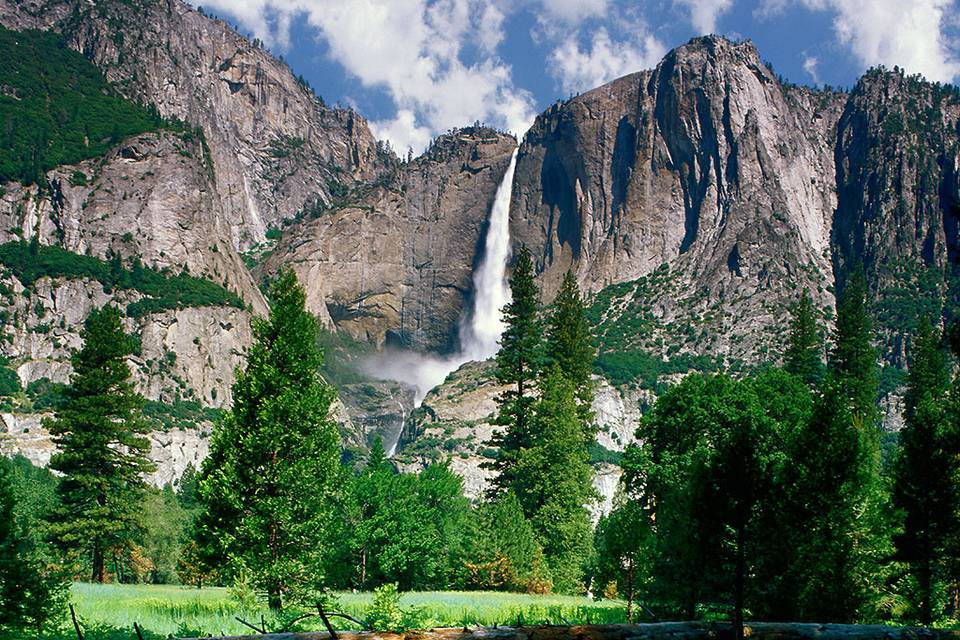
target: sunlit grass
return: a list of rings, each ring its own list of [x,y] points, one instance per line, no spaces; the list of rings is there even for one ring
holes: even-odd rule
[[[242,612],[224,588],[208,587],[201,590],[187,587],[156,585],[101,585],[78,583],[72,586],[71,599],[84,626],[90,630],[87,639],[122,637],[119,630],[132,628],[135,621],[150,636],[160,638],[169,636],[245,634],[254,632],[234,618],[239,616],[259,626],[262,614],[270,631],[280,630],[285,622],[270,615],[266,608]],[[447,592],[406,592],[400,601],[403,608],[416,608],[425,626],[500,625],[550,623],[604,623],[625,621],[625,612],[621,602],[595,602],[583,597],[549,595],[545,596],[491,592]],[[360,619],[364,618],[373,595],[368,593],[337,593],[340,611]],[[304,630],[321,630],[321,623],[314,618],[300,622],[298,628]],[[338,619],[336,627],[351,628],[350,623]],[[118,630],[115,636],[105,631],[95,631],[98,627]]]

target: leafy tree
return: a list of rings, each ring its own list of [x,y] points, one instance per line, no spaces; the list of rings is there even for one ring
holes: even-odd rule
[[[614,585],[617,592],[627,603],[627,622],[635,622],[634,604],[640,595],[646,592],[651,571],[650,563],[653,547],[651,522],[645,509],[636,500],[625,500],[598,522],[595,536],[596,562],[594,577],[599,586]]]
[[[340,444],[337,428],[329,414],[335,393],[318,374],[324,356],[317,344],[317,321],[305,309],[305,294],[292,271],[285,271],[270,289],[271,307],[269,319],[254,321],[254,342],[249,351],[246,370],[239,371],[233,389],[233,408],[213,432],[209,457],[204,461],[199,495],[203,506],[198,543],[211,557],[219,558],[232,576],[246,569],[256,587],[266,592],[270,609],[281,609],[285,599],[311,599],[323,586],[322,563],[328,550],[325,544],[328,516],[339,481]]]
[[[123,332],[118,309],[108,306],[90,314],[81,333],[84,347],[71,358],[74,372],[64,402],[54,418],[45,424],[58,448],[49,466],[63,475],[57,489],[59,504],[53,515],[50,530],[54,542],[71,555],[89,559],[92,581],[106,582],[105,554],[127,548],[141,526],[141,514],[145,485],[142,476],[155,468],[148,456],[150,445],[145,435],[149,430],[140,413],[143,401],[133,388],[126,359],[132,350],[132,340]]]
[[[805,290],[798,303],[793,307],[787,348],[784,354],[784,369],[800,378],[803,382],[809,385],[817,385],[823,376],[822,352],[823,348],[818,332],[816,321],[809,292]]]
[[[514,468],[519,451],[531,445],[531,424],[535,398],[533,393],[542,362],[542,326],[538,317],[539,293],[535,282],[533,262],[528,249],[520,248],[510,279],[512,301],[503,308],[506,326],[500,342],[500,349],[496,357],[496,377],[499,383],[510,386],[497,400],[499,407],[496,423],[504,429],[493,437],[492,443],[498,447],[498,455],[490,466],[497,474],[493,481],[494,492],[511,486],[515,475]]]
[[[908,595],[917,612],[919,622],[928,626],[934,620],[943,585],[947,550],[944,545],[957,534],[958,500],[958,461],[948,439],[949,430],[947,404],[949,377],[946,355],[939,336],[925,318],[920,324],[913,345],[908,387],[905,397],[905,427],[900,434],[901,447],[894,471],[893,503],[904,514],[903,531],[895,540],[898,557],[908,564],[916,589]]]
[[[53,570],[42,554],[35,537],[31,535],[21,519],[16,517],[17,505],[12,477],[12,464],[0,456],[0,632],[22,632],[28,630],[40,632],[56,617],[61,614],[67,595],[67,584],[63,577]]]
[[[148,560],[147,575],[143,577],[150,582],[162,584],[176,582],[178,576],[177,569],[181,552],[181,545],[185,540],[192,516],[179,502],[171,487],[168,485],[160,490],[153,489],[147,492],[144,509],[145,515],[143,533],[139,541],[143,557]]]
[[[530,521],[540,544],[556,590],[563,592],[577,592],[582,590],[581,578],[592,547],[592,526],[586,505],[597,498],[592,486],[593,471],[589,463],[585,431],[579,418],[573,385],[555,365],[541,383],[541,396],[536,405],[532,425],[531,445],[519,451],[514,470],[514,479],[510,487],[515,493],[523,511]]]
[[[594,416],[591,407],[594,395],[593,384],[591,378],[596,352],[592,344],[592,334],[585,315],[585,308],[577,282],[572,272],[568,271],[565,275],[560,289],[553,303],[552,310],[547,323],[545,349],[545,362],[548,367],[556,365],[574,385],[580,419],[587,431],[587,436],[592,439],[595,434]]]
[[[519,502],[512,491],[506,490],[493,499],[480,504],[476,511],[476,525],[471,532],[469,559],[466,564],[468,571],[467,586],[480,589],[501,589],[515,591],[528,590],[534,568],[533,562],[538,553],[542,554],[533,529],[525,517]]]

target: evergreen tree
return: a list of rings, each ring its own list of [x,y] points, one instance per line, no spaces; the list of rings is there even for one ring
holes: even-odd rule
[[[587,430],[587,436],[592,439],[595,434],[594,416],[591,407],[594,396],[593,383],[591,379],[596,352],[592,344],[592,335],[586,319],[584,305],[576,279],[571,271],[566,272],[561,287],[554,301],[547,325],[545,349],[545,363],[547,367],[557,366],[566,377],[573,383],[581,422]]]
[[[89,560],[92,581],[106,582],[106,555],[128,549],[132,539],[141,529],[141,510],[145,487],[142,475],[156,468],[147,458],[151,446],[145,435],[150,429],[141,416],[142,398],[134,391],[126,358],[132,352],[133,340],[123,332],[119,311],[110,305],[90,314],[81,333],[83,347],[72,359],[74,372],[62,406],[47,426],[58,448],[49,466],[63,475],[57,489],[59,505],[53,516],[50,530],[55,543],[71,555]]]
[[[946,543],[957,533],[957,457],[952,453],[948,438],[949,429],[946,405],[949,377],[946,356],[938,335],[924,318],[914,339],[905,402],[905,427],[900,433],[901,449],[895,466],[893,498],[894,504],[903,514],[903,531],[895,540],[898,558],[908,564],[916,589],[908,596],[916,609],[918,622],[928,626],[935,618],[935,610],[943,590],[947,560]]]
[[[36,540],[24,526],[23,521],[16,517],[16,500],[12,477],[12,464],[0,456],[0,632],[23,632],[28,630],[40,633],[52,619],[61,614],[67,595],[67,584],[63,577],[50,569],[49,563],[45,561]]]
[[[800,378],[803,382],[809,385],[815,385],[819,383],[823,374],[823,365],[821,357],[823,347],[818,334],[816,321],[809,292],[805,290],[798,303],[793,307],[787,348],[784,354],[784,369]]]
[[[534,277],[533,262],[528,249],[520,248],[510,279],[512,301],[503,308],[506,326],[500,342],[500,349],[496,357],[496,378],[499,383],[509,387],[497,400],[499,407],[496,423],[504,428],[491,441],[499,449],[496,459],[487,466],[498,473],[493,481],[493,492],[504,490],[512,485],[515,475],[514,469],[519,451],[532,445],[531,425],[535,398],[533,394],[542,362],[542,325],[538,317],[539,293]]]
[[[583,571],[592,546],[590,517],[586,506],[596,498],[592,485],[593,472],[589,462],[585,431],[579,419],[573,384],[554,366],[541,383],[541,396],[536,405],[532,428],[531,446],[522,449],[517,458],[513,481],[510,485],[538,537],[556,590],[571,593],[581,591]]]
[[[340,483],[340,447],[338,429],[329,414],[335,393],[319,375],[323,355],[318,343],[317,320],[305,310],[305,294],[292,271],[285,271],[270,289],[271,308],[269,319],[254,321],[254,342],[249,351],[246,370],[238,371],[233,390],[233,407],[212,434],[209,457],[204,461],[199,495],[203,506],[198,543],[209,555],[224,564],[232,576],[248,572],[255,586],[266,592],[270,609],[281,609],[285,600],[310,600],[324,586],[323,561],[328,552],[326,532],[334,494]]]
[[[846,394],[852,415],[861,419],[864,424],[875,428],[878,415],[877,406],[879,382],[878,353],[873,344],[873,323],[867,304],[867,287],[862,267],[856,267],[850,275],[837,304],[837,316],[832,348],[827,369]]]

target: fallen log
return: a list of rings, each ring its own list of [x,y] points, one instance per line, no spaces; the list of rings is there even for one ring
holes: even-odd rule
[[[734,637],[732,625],[728,623],[694,622],[666,622],[662,623],[558,626],[550,625],[511,627],[441,628],[403,633],[338,631],[336,636],[341,640],[726,640]],[[824,624],[814,623],[757,623],[744,624],[745,637],[755,640],[960,640],[960,630],[874,625]],[[224,636],[213,640],[330,640],[329,632],[304,632],[238,636]]]

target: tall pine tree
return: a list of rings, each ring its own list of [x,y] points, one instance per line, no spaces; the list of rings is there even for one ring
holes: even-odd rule
[[[141,509],[145,488],[142,475],[155,469],[147,456],[151,447],[145,435],[150,429],[141,414],[143,399],[134,391],[126,358],[132,352],[133,340],[123,332],[119,310],[110,305],[90,314],[81,333],[83,347],[72,358],[74,372],[62,406],[47,426],[58,448],[49,466],[63,475],[57,490],[59,506],[53,515],[50,529],[53,541],[75,559],[89,562],[91,579],[96,582],[106,582],[106,554],[124,552],[141,526]]]
[[[569,593],[582,591],[583,586],[581,581],[592,544],[592,527],[587,505],[597,498],[592,486],[593,473],[587,450],[587,440],[578,413],[573,384],[554,366],[546,375],[540,384],[541,396],[535,406],[535,414],[531,424],[533,435],[530,446],[519,451],[511,487],[537,535],[556,590]]]
[[[957,532],[957,457],[952,454],[949,440],[950,426],[946,405],[949,382],[949,373],[946,356],[938,333],[933,330],[928,320],[923,319],[914,338],[905,403],[905,427],[900,433],[901,448],[895,465],[893,497],[894,504],[903,514],[903,531],[895,540],[898,557],[909,566],[914,585],[909,595],[920,623],[928,625],[935,619],[935,608],[946,586],[947,552],[946,544]]]
[[[851,413],[861,419],[864,424],[874,428],[878,416],[877,403],[879,388],[878,354],[873,342],[873,323],[867,300],[867,287],[862,267],[858,266],[851,273],[838,301],[836,323],[828,366],[829,372],[843,389],[849,401]]]
[[[496,377],[499,383],[509,387],[497,399],[499,407],[496,423],[504,428],[491,441],[498,449],[498,456],[488,466],[498,473],[493,482],[494,493],[510,487],[515,479],[514,469],[519,451],[532,445],[531,425],[535,400],[534,392],[543,357],[542,324],[538,317],[539,303],[539,292],[534,279],[534,265],[529,251],[523,246],[518,253],[510,279],[512,301],[502,309],[506,327],[500,341],[500,349],[496,358]]]
[[[246,370],[239,371],[233,389],[233,407],[213,433],[209,456],[203,464],[200,494],[202,507],[199,541],[207,552],[227,566],[228,574],[248,572],[257,588],[266,592],[269,606],[277,611],[289,599],[308,601],[324,586],[323,561],[328,551],[326,534],[330,511],[340,472],[340,445],[337,427],[328,414],[336,393],[319,375],[323,354],[318,344],[318,328],[315,318],[305,310],[305,294],[292,271],[285,271],[270,289],[271,307],[269,319],[254,322],[254,342],[249,351]]]
[[[594,397],[594,390],[591,377],[596,353],[592,343],[592,335],[585,314],[584,306],[578,284],[572,272],[568,270],[564,277],[561,287],[554,301],[547,325],[545,349],[545,362],[547,366],[557,366],[560,370],[574,385],[580,419],[587,431],[588,437],[592,438],[595,434],[594,416],[591,408]]]
[[[784,368],[801,379],[805,383],[809,385],[815,385],[819,383],[823,374],[822,352],[823,348],[817,329],[816,321],[809,292],[805,290],[797,304],[793,307],[788,342],[784,355]]]

